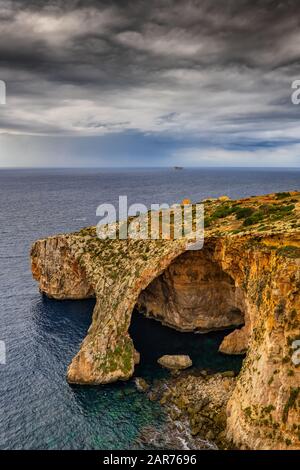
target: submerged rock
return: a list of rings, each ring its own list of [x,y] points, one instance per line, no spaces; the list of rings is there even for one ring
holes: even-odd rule
[[[134,380],[136,387],[139,392],[145,392],[149,389],[149,385],[146,381],[146,380],[141,377],[136,377]]]
[[[225,371],[221,373],[222,377],[235,377],[235,375],[236,375],[234,371],[228,370],[229,371]]]
[[[237,380],[232,376],[232,372],[219,373],[204,377],[198,374],[191,373],[186,371],[178,378],[170,378],[166,380],[159,386],[160,390],[164,390],[160,403],[164,406],[171,420],[175,422],[185,423],[185,426],[189,428],[190,435],[198,439],[213,442],[217,448],[226,449],[232,446],[226,439],[226,406],[233,392]]]
[[[188,355],[165,355],[161,357],[160,357],[157,362],[163,367],[164,367],[171,370],[182,370],[192,366],[192,361]]]
[[[191,450],[216,450],[216,446],[212,443],[197,436],[192,436],[188,423],[183,421],[175,421],[168,417],[167,418],[166,423],[160,427],[148,426],[142,428],[137,439],[138,445],[142,444],[143,448],[151,450],[155,449],[160,450],[184,450],[182,451]]]

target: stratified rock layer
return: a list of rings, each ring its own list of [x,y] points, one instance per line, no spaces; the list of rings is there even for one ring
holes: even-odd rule
[[[99,240],[93,227],[71,235],[63,235],[37,241],[33,246],[31,255],[33,274],[39,282],[41,291],[50,297],[61,298],[82,298],[95,295],[97,299],[92,322],[87,335],[68,369],[68,381],[82,384],[100,384],[127,379],[133,374],[136,355],[128,330],[133,308],[137,304],[154,317],[171,326],[184,331],[213,329],[246,323],[242,329],[230,334],[221,346],[221,351],[235,353],[244,352],[248,348],[243,367],[227,407],[227,436],[235,445],[255,449],[270,449],[299,448],[299,402],[300,370],[293,358],[293,342],[300,339],[300,234],[297,222],[299,214],[299,193],[293,193],[293,199],[284,205],[272,196],[229,202],[208,201],[209,227],[206,233],[204,248],[201,252],[187,252],[186,240],[147,241],[141,240]],[[235,215],[237,208],[254,207],[257,215],[243,224]],[[260,226],[266,216],[272,225]]]
[[[94,290],[86,275],[85,268],[76,259],[71,251],[69,241],[71,237],[62,235],[41,240],[34,245],[31,252],[31,265],[33,277],[39,282],[40,291],[50,297],[58,300],[69,299],[86,299],[95,295]]]

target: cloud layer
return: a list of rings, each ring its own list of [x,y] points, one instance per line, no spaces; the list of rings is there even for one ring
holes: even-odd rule
[[[34,1],[0,0],[0,77],[7,85],[7,106],[0,108],[0,134],[17,137],[21,135],[78,138],[137,134],[169,142],[175,159],[185,154],[196,164],[217,154],[226,160],[226,156],[239,153],[247,160],[257,151],[281,149],[277,155],[286,155],[295,163],[298,157],[300,136],[299,116],[300,108],[291,103],[291,83],[300,77],[300,5],[298,0],[256,0],[146,1],[82,1],[68,0]]]

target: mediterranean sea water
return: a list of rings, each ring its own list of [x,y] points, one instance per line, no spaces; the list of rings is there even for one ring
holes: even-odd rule
[[[129,203],[174,203],[186,198],[196,201],[225,194],[233,198],[280,191],[300,190],[300,169],[187,169],[156,169],[72,169],[0,170],[0,177],[0,260],[0,340],[6,344],[6,364],[0,364],[0,449],[133,449],[144,448],[139,437],[146,427],[164,428],[165,416],[159,404],[150,401],[142,394],[137,392],[132,382],[97,387],[69,386],[65,379],[67,365],[77,351],[90,323],[93,301],[53,301],[41,296],[30,272],[29,252],[32,241],[48,235],[71,231],[97,223],[96,208],[101,203],[118,204],[118,195],[127,195]],[[134,314],[131,331],[137,349],[141,352],[142,362],[137,373],[151,382],[165,374],[155,362],[160,355],[168,353],[189,353],[195,366],[216,371],[240,368],[241,358],[224,356],[218,353],[218,346],[225,334],[221,332],[204,335],[183,334],[162,326],[158,323]]]

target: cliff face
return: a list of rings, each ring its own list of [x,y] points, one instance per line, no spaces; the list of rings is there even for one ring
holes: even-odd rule
[[[31,266],[34,279],[39,282],[40,291],[49,297],[60,300],[67,299],[86,299],[95,295],[92,284],[88,281],[84,267],[78,263],[70,248],[70,237],[66,235],[55,237],[50,237],[45,240],[41,240],[34,245],[31,251]]]
[[[206,242],[202,250],[186,252],[174,260],[166,270],[160,276],[155,278],[145,290],[139,295],[137,307],[141,312],[158,320],[167,325],[182,331],[206,332],[210,330],[227,328],[244,324],[244,298],[242,289],[236,287],[233,278],[223,271],[217,262],[213,261],[214,243]]]
[[[37,241],[32,248],[31,258],[34,277],[39,281],[41,290],[53,298],[80,298],[96,295],[97,300],[90,329],[78,352],[68,369],[68,381],[76,383],[98,384],[127,379],[134,373],[135,350],[128,332],[132,311],[135,305],[148,314],[173,327],[185,331],[202,331],[246,323],[241,330],[236,330],[225,338],[220,351],[233,353],[248,352],[227,409],[227,435],[236,445],[257,449],[299,448],[299,403],[300,369],[293,361],[293,341],[300,338],[300,234],[297,228],[293,230],[294,216],[284,225],[280,219],[273,224],[272,230],[236,230],[236,220],[225,205],[228,215],[217,219],[213,227],[207,230],[203,251],[187,252],[186,240],[147,241],[141,240],[99,240],[93,227],[71,235],[64,235]],[[221,208],[210,202],[208,211],[212,220]],[[256,201],[250,200],[252,206]]]
[[[235,279],[235,283],[244,289],[246,301],[246,325],[238,334],[242,335],[241,343],[247,333],[248,351],[235,389],[227,407],[227,437],[238,445],[256,449],[300,448],[299,429],[299,402],[300,370],[293,361],[293,350],[290,345],[299,337],[300,327],[300,233],[294,233],[289,235],[259,236],[246,240],[242,238],[230,239],[218,243],[215,255],[223,269]],[[228,346],[230,346],[230,338],[234,333],[227,337]],[[293,250],[285,248],[294,246]]]

